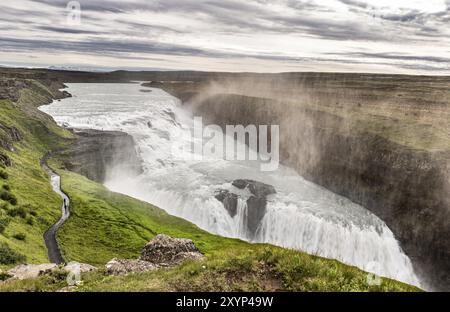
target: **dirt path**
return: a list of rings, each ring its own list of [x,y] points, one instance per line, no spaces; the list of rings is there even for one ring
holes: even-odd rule
[[[51,154],[47,154],[42,158],[41,163],[42,168],[47,171],[50,177],[53,191],[59,195],[63,199],[61,208],[62,214],[60,219],[47,230],[44,234],[44,238],[48,251],[48,257],[50,262],[59,264],[64,263],[64,258],[63,258],[59,247],[56,238],[57,233],[59,229],[70,216],[70,200],[68,196],[61,189],[61,181],[60,176],[55,173],[47,164],[47,161]]]

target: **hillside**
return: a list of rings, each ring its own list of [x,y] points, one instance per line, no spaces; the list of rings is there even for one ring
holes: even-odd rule
[[[61,174],[63,190],[71,197],[72,216],[59,233],[58,240],[66,261],[78,261],[95,265],[102,268],[105,263],[113,258],[136,258],[144,244],[158,233],[163,233],[178,237],[191,238],[208,259],[202,263],[188,263],[177,268],[159,270],[155,272],[118,277],[107,276],[103,270],[83,276],[84,285],[77,289],[81,291],[146,290],[201,290],[205,291],[218,290],[362,291],[413,291],[418,289],[395,281],[383,279],[381,285],[368,285],[367,273],[339,262],[267,245],[254,245],[209,234],[186,221],[169,215],[157,207],[109,191],[99,184],[75,173],[65,170],[64,159],[53,159],[49,164]],[[43,235],[47,228],[59,218],[61,200],[51,190],[47,175],[40,165],[40,160],[47,151],[65,148],[74,143],[75,139],[72,133],[58,127],[49,117],[38,111],[35,107],[66,95],[57,90],[63,86],[56,81],[15,79],[6,83],[10,89],[5,93],[7,98],[0,101],[1,175],[2,188],[0,216],[0,269],[10,268],[20,263],[48,263]],[[64,276],[43,276],[37,279],[0,284],[0,291],[56,290],[65,286]]]

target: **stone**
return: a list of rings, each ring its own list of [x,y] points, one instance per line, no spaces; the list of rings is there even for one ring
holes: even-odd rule
[[[99,269],[89,264],[80,263],[76,262],[69,262],[63,269],[69,272],[75,272],[84,273],[91,272]]]
[[[247,209],[243,222],[247,225],[246,231],[250,239],[255,235],[262,220],[266,212],[267,200],[267,196],[277,193],[273,186],[260,182],[248,179],[237,179],[232,182],[233,186],[242,190],[247,189],[252,195],[246,199]],[[231,217],[235,217],[237,210],[238,199],[240,196],[229,191],[221,189],[216,191],[215,198],[221,201]]]
[[[270,185],[260,182],[248,179],[237,179],[232,182],[232,185],[240,189],[245,189],[247,186],[251,193],[257,197],[264,197],[276,193],[276,191],[274,187]]]
[[[57,264],[51,263],[48,263],[44,264],[24,264],[17,266],[13,268],[8,271],[8,274],[12,276],[11,279],[17,279],[21,280],[25,279],[36,278],[44,274],[48,273],[54,269],[57,268]]]
[[[115,275],[125,275],[131,273],[145,272],[152,271],[158,269],[158,266],[150,262],[137,259],[118,259],[114,258],[105,265],[108,274]]]
[[[187,259],[191,259],[194,257],[192,253],[198,254],[197,260],[203,256],[191,239],[186,239],[174,238],[163,234],[159,234],[144,247],[141,253],[140,260],[151,262],[158,265],[167,266],[175,265]]]
[[[215,198],[222,202],[225,208],[229,213],[232,218],[236,215],[237,211],[238,195],[232,193],[227,190],[217,190],[215,196]]]

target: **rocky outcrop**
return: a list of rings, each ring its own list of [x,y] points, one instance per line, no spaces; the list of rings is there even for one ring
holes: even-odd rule
[[[142,249],[140,260],[147,261],[153,263],[159,266],[170,266],[177,265],[187,260],[198,260],[204,257],[191,239],[186,239],[174,238],[163,234],[159,234]]]
[[[0,147],[9,151],[14,151],[14,147],[13,144],[17,142],[20,142],[23,138],[23,137],[20,131],[15,127],[11,127],[1,124],[0,125]]]
[[[77,274],[89,272],[97,270],[97,268],[92,265],[74,262],[72,262],[64,266],[59,266],[53,263],[35,264],[22,264],[11,269],[7,271],[9,277],[6,281],[30,279],[36,278],[42,275],[48,274],[55,270],[60,269],[64,270],[68,273],[73,273]]]
[[[216,191],[215,196],[216,199],[223,203],[224,207],[228,212],[232,218],[237,214],[237,210],[238,200],[239,196],[227,190],[220,189]]]
[[[131,273],[139,273],[151,271],[155,270],[159,268],[158,266],[150,262],[137,259],[118,259],[114,258],[105,265],[106,270],[108,274],[115,275],[125,275]]]
[[[238,207],[238,200],[246,200],[246,210],[244,216],[244,223],[246,224],[247,234],[250,239],[256,234],[259,226],[266,212],[267,200],[267,196],[277,193],[273,186],[260,182],[248,179],[237,179],[232,182],[232,185],[237,188],[242,190],[247,189],[251,195],[246,199],[242,198],[238,195],[228,190],[220,189],[216,191],[215,198],[223,203],[225,209],[226,209],[232,218],[236,216]]]
[[[153,239],[143,248],[139,259],[113,259],[106,264],[106,269],[109,274],[116,275],[145,272],[156,270],[160,268],[177,266],[188,260],[197,261],[204,259],[204,256],[190,239],[186,239],[174,238],[163,234],[159,234]]]
[[[76,172],[85,176],[92,180],[103,183],[111,169],[122,172],[126,174],[138,174],[142,172],[141,162],[136,152],[133,138],[129,135],[122,132],[87,130],[73,130],[76,139],[72,145],[61,153],[64,165],[69,170]]]
[[[46,264],[23,264],[8,270],[8,273],[11,277],[11,279],[16,279],[20,280],[24,279],[35,278],[39,277],[39,276],[50,272],[58,267],[57,264],[53,264],[50,263]]]

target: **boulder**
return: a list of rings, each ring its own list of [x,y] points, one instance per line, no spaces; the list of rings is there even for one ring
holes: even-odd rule
[[[76,262],[69,262],[64,268],[65,271],[70,272],[75,272],[84,273],[91,272],[97,270],[97,268],[89,264],[80,263]]]
[[[254,195],[259,198],[269,196],[267,195],[275,194],[276,192],[275,188],[273,186],[260,182],[248,179],[237,179],[232,182],[232,185],[240,189],[243,189],[248,188],[249,191]]]
[[[112,275],[125,275],[131,273],[146,272],[158,269],[158,266],[150,262],[137,259],[113,259],[107,263],[105,267],[108,273]]]
[[[222,190],[217,190],[215,194],[215,198],[222,202],[224,206],[225,209],[227,210],[231,217],[233,217],[236,215],[237,211],[238,195],[237,195],[226,190],[220,189]]]
[[[170,267],[179,265],[187,260],[191,260],[198,261],[204,259],[204,255],[200,252],[192,241],[188,239],[183,239],[173,238],[163,234],[159,234],[144,247],[139,259],[113,259],[106,264],[106,272],[113,275],[123,275],[131,273],[135,273],[152,271],[164,267]]]
[[[184,261],[189,259],[196,260],[203,258],[203,256],[191,239],[186,239],[174,238],[163,234],[159,234],[144,247],[141,254],[140,260],[151,262],[159,266],[171,266],[179,264]]]
[[[44,264],[24,264],[17,266],[13,268],[8,271],[8,274],[11,275],[11,279],[17,279],[21,280],[25,279],[36,278],[44,274],[48,273],[54,269],[57,268],[57,264],[51,263],[48,263]]]

